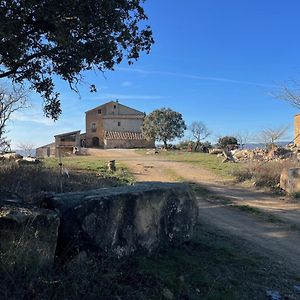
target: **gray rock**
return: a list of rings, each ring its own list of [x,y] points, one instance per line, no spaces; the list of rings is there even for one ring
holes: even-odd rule
[[[281,298],[281,296],[279,292],[278,291],[268,290],[267,289],[266,293],[269,299],[272,300],[280,300]]]
[[[287,169],[287,168],[283,170],[280,177],[280,187],[288,193],[291,194],[300,192],[300,168],[293,168]]]
[[[58,210],[61,218],[61,223],[59,231],[58,248],[58,254],[72,253],[76,254],[81,251],[94,251],[98,253],[109,253],[120,257],[128,255],[140,249],[150,252],[157,248],[160,244],[173,241],[189,239],[192,234],[198,211],[196,200],[188,185],[176,183],[165,184],[161,183],[148,183],[133,186],[95,190],[77,193],[71,193],[57,194],[51,199],[46,200],[42,207]]]
[[[296,290],[299,295],[300,293],[300,285],[294,285],[294,289]]]
[[[36,270],[53,264],[57,242],[59,219],[56,213],[50,210],[40,209],[27,205],[19,204],[7,201],[0,201],[0,270],[3,266],[7,271]]]

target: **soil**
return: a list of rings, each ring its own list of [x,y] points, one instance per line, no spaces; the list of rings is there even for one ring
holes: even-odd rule
[[[198,192],[199,210],[199,217],[201,221],[222,231],[244,241],[249,242],[249,247],[274,258],[296,273],[300,274],[300,201],[286,197],[279,196],[263,191],[259,191],[234,184],[231,180],[220,177],[208,170],[191,164],[167,160],[154,155],[144,155],[132,150],[109,150],[89,149],[89,154],[109,160],[113,159],[127,166],[138,181],[159,181],[163,182],[178,181],[192,182],[205,189],[206,193]],[[243,206],[243,211],[236,208]]]

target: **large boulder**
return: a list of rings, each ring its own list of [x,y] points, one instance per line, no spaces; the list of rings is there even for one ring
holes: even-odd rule
[[[287,169],[287,168],[283,170],[280,177],[280,187],[288,193],[290,194],[299,193],[300,193],[300,168],[293,168]]]
[[[59,222],[59,218],[57,214],[50,210],[41,209],[11,201],[0,201],[0,271],[3,267],[7,271],[34,270],[38,270],[44,267],[51,266],[54,260],[57,242]]]
[[[188,185],[176,183],[165,184],[161,183],[149,183],[132,186],[95,190],[77,193],[69,193],[57,194],[43,203],[44,207],[59,211],[61,220],[58,241],[58,255],[66,258],[84,251],[91,251],[101,254],[111,254],[120,257],[128,255],[138,250],[143,250],[150,252],[161,244],[177,240],[182,241],[190,238],[192,234],[194,225],[197,219],[197,205],[195,197]]]

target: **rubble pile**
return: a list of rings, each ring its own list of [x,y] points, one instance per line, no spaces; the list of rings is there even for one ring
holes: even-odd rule
[[[233,156],[236,161],[250,161],[248,160],[255,161],[276,161],[294,158],[297,158],[297,153],[293,152],[290,148],[277,147],[277,148],[270,149],[266,149],[258,148],[251,150],[248,149],[236,150],[233,151]]]
[[[291,159],[300,159],[300,148],[293,145],[289,145],[285,147],[277,147],[270,149],[263,148],[247,149],[237,149],[230,151],[231,154],[235,162],[258,161],[277,161]],[[212,149],[211,154],[217,154],[217,156],[226,156],[221,149]]]

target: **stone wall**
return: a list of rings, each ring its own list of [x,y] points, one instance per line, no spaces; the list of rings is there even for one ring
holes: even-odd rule
[[[171,242],[180,242],[191,238],[198,215],[198,209],[195,197],[188,185],[176,183],[165,184],[161,183],[149,183],[123,187],[93,190],[82,192],[57,194],[49,195],[40,202],[43,209],[8,201],[0,201],[0,267],[14,269],[14,267],[29,269],[31,265],[40,268],[51,265],[55,255],[62,261],[68,260],[82,253],[95,253],[99,255],[114,255],[118,257],[129,255],[137,251],[151,252],[158,247]]]

